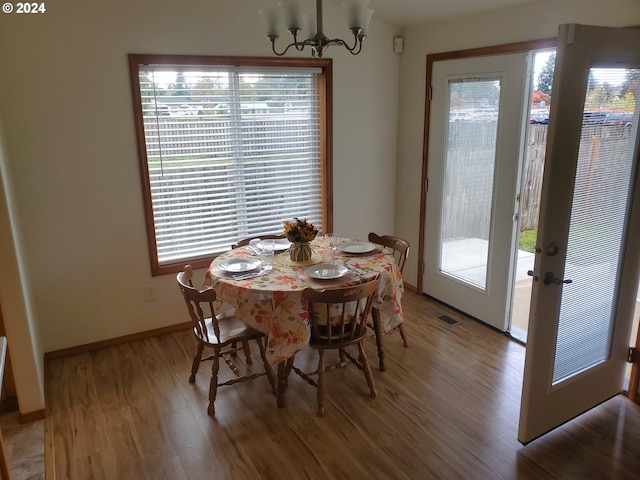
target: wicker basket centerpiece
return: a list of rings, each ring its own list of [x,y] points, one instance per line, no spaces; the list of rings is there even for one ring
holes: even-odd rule
[[[311,223],[304,219],[300,219],[296,217],[291,221],[285,221],[284,224],[285,225],[283,233],[292,244],[289,250],[290,260],[297,262],[305,262],[311,259],[312,255],[312,251],[310,243],[315,238],[318,233],[318,229]]]

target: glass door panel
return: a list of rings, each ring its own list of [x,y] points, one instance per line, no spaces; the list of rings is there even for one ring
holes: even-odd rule
[[[439,255],[441,272],[484,290],[487,284],[487,271],[494,193],[494,179],[496,160],[496,145],[501,79],[486,78],[473,80],[449,80],[449,121],[444,170],[444,186],[442,196]]]
[[[562,291],[553,377],[554,385],[610,358],[612,337],[621,272],[628,213],[633,185],[634,151],[634,136],[630,135],[634,116],[637,124],[637,114],[634,101],[622,106],[623,112],[600,111],[603,84],[621,85],[627,77],[639,76],[640,70],[612,69],[592,69],[589,74],[570,220],[564,276],[573,282],[563,286]],[[616,120],[624,115],[629,117],[629,123],[620,123]]]

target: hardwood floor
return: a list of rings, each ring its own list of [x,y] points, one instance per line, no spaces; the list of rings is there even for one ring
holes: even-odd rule
[[[44,459],[44,419],[24,424],[19,423],[18,410],[0,414],[0,428],[2,432],[9,471],[12,480],[45,480]]]
[[[507,337],[409,291],[402,297],[410,348],[404,348],[398,334],[386,336],[387,372],[379,372],[374,338],[366,342],[379,397],[371,399],[361,372],[353,366],[327,374],[325,417],[315,417],[316,391],[296,375],[290,375],[286,409],[278,409],[266,378],[219,389],[216,404],[217,417],[213,419],[206,414],[210,364],[204,363],[194,385],[187,383],[196,342],[189,330],[47,362],[47,398],[50,414],[46,422],[45,440],[56,479],[368,479],[599,479],[636,478],[640,470],[640,408],[621,395],[525,447],[516,441],[525,348]],[[296,361],[306,368],[312,365],[315,352],[304,350]],[[445,314],[460,322],[452,327],[436,317]]]

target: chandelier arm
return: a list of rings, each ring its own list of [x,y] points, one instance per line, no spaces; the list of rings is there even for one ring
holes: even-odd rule
[[[354,51],[354,49],[348,49],[349,51],[352,55],[356,55],[360,53],[362,49],[362,38],[359,38],[358,41],[358,47],[357,51]]]
[[[288,46],[293,46],[297,49],[295,50],[302,52],[305,46],[307,41],[306,40],[301,42],[298,41],[297,35],[299,34],[300,30],[299,28],[290,28],[289,31],[293,37],[293,42]]]
[[[304,42],[293,42],[288,45],[281,53],[277,53],[275,45],[276,39],[279,37],[271,35],[268,37],[272,44],[272,49],[273,53],[277,56],[284,56],[287,52],[292,46],[301,51],[305,44]]]
[[[340,39],[331,39],[326,42],[327,46],[332,46],[339,45],[345,47],[351,54],[355,55],[361,51],[362,47],[362,41],[364,37],[360,38],[358,35],[354,35],[354,46],[349,46],[344,40]],[[358,48],[357,52],[354,51]]]

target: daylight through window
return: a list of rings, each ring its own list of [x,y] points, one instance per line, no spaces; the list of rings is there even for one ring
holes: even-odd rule
[[[171,64],[177,57],[170,57],[171,61],[150,63],[131,55],[132,80],[135,96],[140,150],[151,261],[154,274],[169,273],[198,258],[208,263],[215,255],[227,250],[239,239],[254,235],[281,232],[284,220],[303,216],[321,229],[326,221],[327,153],[324,123],[326,119],[325,70],[320,66],[297,67],[254,65],[218,65]]]

